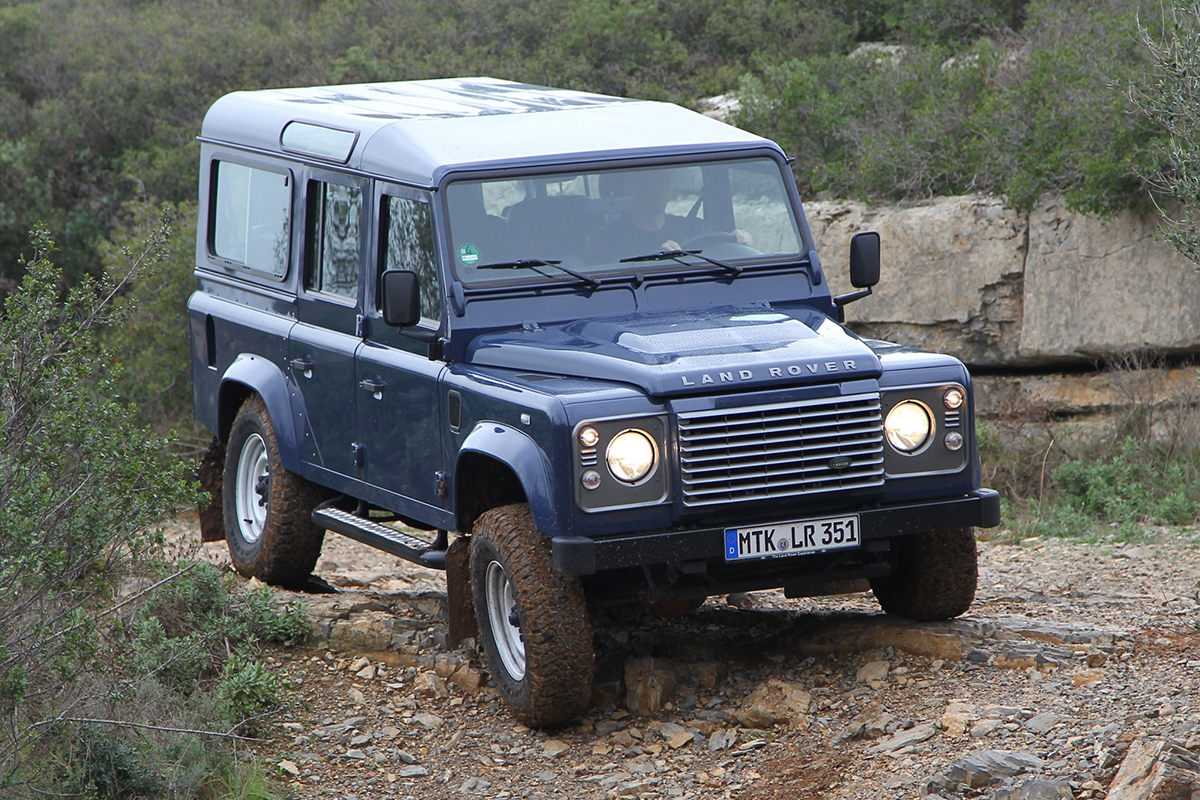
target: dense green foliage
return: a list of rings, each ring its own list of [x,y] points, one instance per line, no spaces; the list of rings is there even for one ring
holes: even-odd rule
[[[223,737],[231,731],[250,732],[261,715],[277,706],[275,678],[255,659],[260,641],[292,642],[307,629],[297,609],[276,610],[268,592],[231,597],[232,583],[209,565],[183,565],[175,572],[154,562],[160,535],[153,526],[198,499],[186,462],[161,458],[167,442],[137,422],[133,410],[116,399],[122,369],[101,343],[101,330],[122,330],[137,316],[131,298],[115,302],[131,283],[153,280],[169,249],[167,223],[159,222],[127,257],[113,260],[119,269],[80,281],[63,297],[63,276],[50,258],[55,244],[39,229],[20,285],[4,301],[0,325],[0,587],[0,795],[13,798],[55,795],[99,797],[222,797],[241,774]]]
[[[1131,90],[1131,97],[1142,112],[1167,132],[1161,165],[1149,174],[1149,178],[1165,194],[1173,198],[1164,232],[1167,239],[1181,254],[1200,265],[1200,117],[1197,113],[1200,104],[1200,2],[1190,0],[1176,5],[1162,15],[1161,32],[1144,27],[1140,31],[1142,39],[1153,58],[1154,66],[1152,78]]]
[[[684,103],[737,89],[747,95],[742,123],[778,139],[798,157],[796,171],[805,189],[863,196],[898,197],[973,190],[1005,193],[1023,205],[1045,191],[1067,191],[1081,207],[1105,209],[1130,202],[1142,188],[1136,168],[1146,157],[1148,124],[1127,112],[1122,84],[1145,67],[1133,16],[1139,0],[1107,0],[1097,3],[1012,0],[855,0],[832,5],[811,0],[409,0],[315,0],[297,3],[232,1],[215,5],[169,0],[0,0],[0,266],[0,292],[18,275],[16,254],[38,219],[57,233],[68,279],[99,271],[98,244],[129,221],[129,200],[180,203],[194,200],[198,150],[195,137],[208,104],[227,91],[260,87],[477,74]],[[863,42],[904,46],[893,58],[854,52]]]
[[[741,124],[777,140],[797,156],[796,176],[806,190],[848,196],[899,198],[975,192],[999,193],[1021,208],[1047,193],[1065,193],[1070,206],[1102,213],[1137,202],[1145,189],[1139,170],[1151,167],[1156,127],[1145,117],[1133,114],[1122,87],[1143,77],[1149,57],[1134,36],[1138,3],[1126,0],[1086,4],[1036,1],[1024,8],[1028,16],[1020,33],[987,26],[990,36],[954,40],[930,30],[914,44],[883,49],[864,48],[847,56],[837,53],[779,63],[744,78],[738,93],[744,97]]]
[[[163,245],[163,262],[170,266],[138,280],[115,302],[124,315],[120,325],[106,327],[101,337],[121,367],[114,387],[124,401],[136,404],[137,419],[164,437],[173,432],[175,455],[196,455],[207,447],[210,436],[191,417],[190,351],[186,299],[194,287],[194,276],[184,265],[191,265],[195,244],[195,202],[155,207],[148,202],[131,203],[125,210],[126,224],[113,233],[112,241],[100,243],[101,266],[113,271],[165,217],[176,231]]]

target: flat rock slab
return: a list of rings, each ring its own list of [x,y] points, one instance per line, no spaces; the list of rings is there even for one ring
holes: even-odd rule
[[[1110,788],[1106,800],[1177,800],[1194,797],[1196,792],[1200,791],[1200,756],[1176,744],[1162,739],[1142,737],[1132,743]]]
[[[1062,780],[1050,780],[1039,778],[1033,778],[1013,788],[1002,789],[993,794],[991,800],[1073,800],[1074,794],[1068,781]]]
[[[769,639],[776,650],[803,655],[821,656],[865,653],[890,648],[913,655],[950,661],[971,660],[1011,669],[1075,667],[1085,665],[1090,652],[1108,653],[1132,648],[1133,634],[1122,630],[1103,630],[1085,626],[1005,616],[982,619],[967,617],[944,622],[921,623],[878,614],[831,614],[815,615],[767,609],[741,610],[705,609],[703,618],[719,624],[720,634],[706,638],[704,655],[720,660],[744,658],[751,640]],[[663,656],[682,661],[693,660],[699,647],[691,633],[658,629],[642,637],[641,646]],[[864,666],[863,680],[868,682],[888,676],[879,663]]]
[[[1000,780],[1022,774],[1036,772],[1042,769],[1045,764],[1043,760],[1032,754],[1023,752],[988,750],[979,750],[956,759],[951,763],[942,775],[931,782],[929,788],[930,792],[945,790],[956,791],[986,787]]]

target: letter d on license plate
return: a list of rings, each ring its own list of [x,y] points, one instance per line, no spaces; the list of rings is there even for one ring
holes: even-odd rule
[[[861,541],[858,515],[771,524],[752,527],[725,529],[725,560],[730,561],[809,554],[828,550],[858,547]]]

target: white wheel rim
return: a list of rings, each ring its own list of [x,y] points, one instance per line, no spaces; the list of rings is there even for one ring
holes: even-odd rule
[[[256,433],[247,438],[240,453],[234,490],[239,533],[242,539],[251,545],[255,543],[262,537],[268,508],[264,497],[257,492],[261,481],[269,480],[269,468],[266,445],[262,437]]]
[[[502,566],[493,560],[487,567],[486,578],[486,596],[489,620],[492,634],[504,669],[516,681],[522,680],[526,670],[526,654],[520,628],[510,621],[517,618],[516,603],[511,584]]]

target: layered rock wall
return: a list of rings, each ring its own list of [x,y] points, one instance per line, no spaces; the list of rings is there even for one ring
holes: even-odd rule
[[[850,236],[862,230],[878,230],[882,236],[883,278],[872,296],[846,307],[848,323],[861,334],[954,354],[972,366],[990,368],[1053,368],[1092,364],[1134,352],[1179,355],[1200,354],[1200,276],[1193,265],[1156,237],[1158,218],[1129,211],[1103,219],[1067,211],[1059,200],[1046,201],[1030,212],[1020,212],[989,196],[939,198],[915,205],[878,207],[847,201],[815,201],[805,206],[825,271],[835,292],[849,291],[847,264]]]

